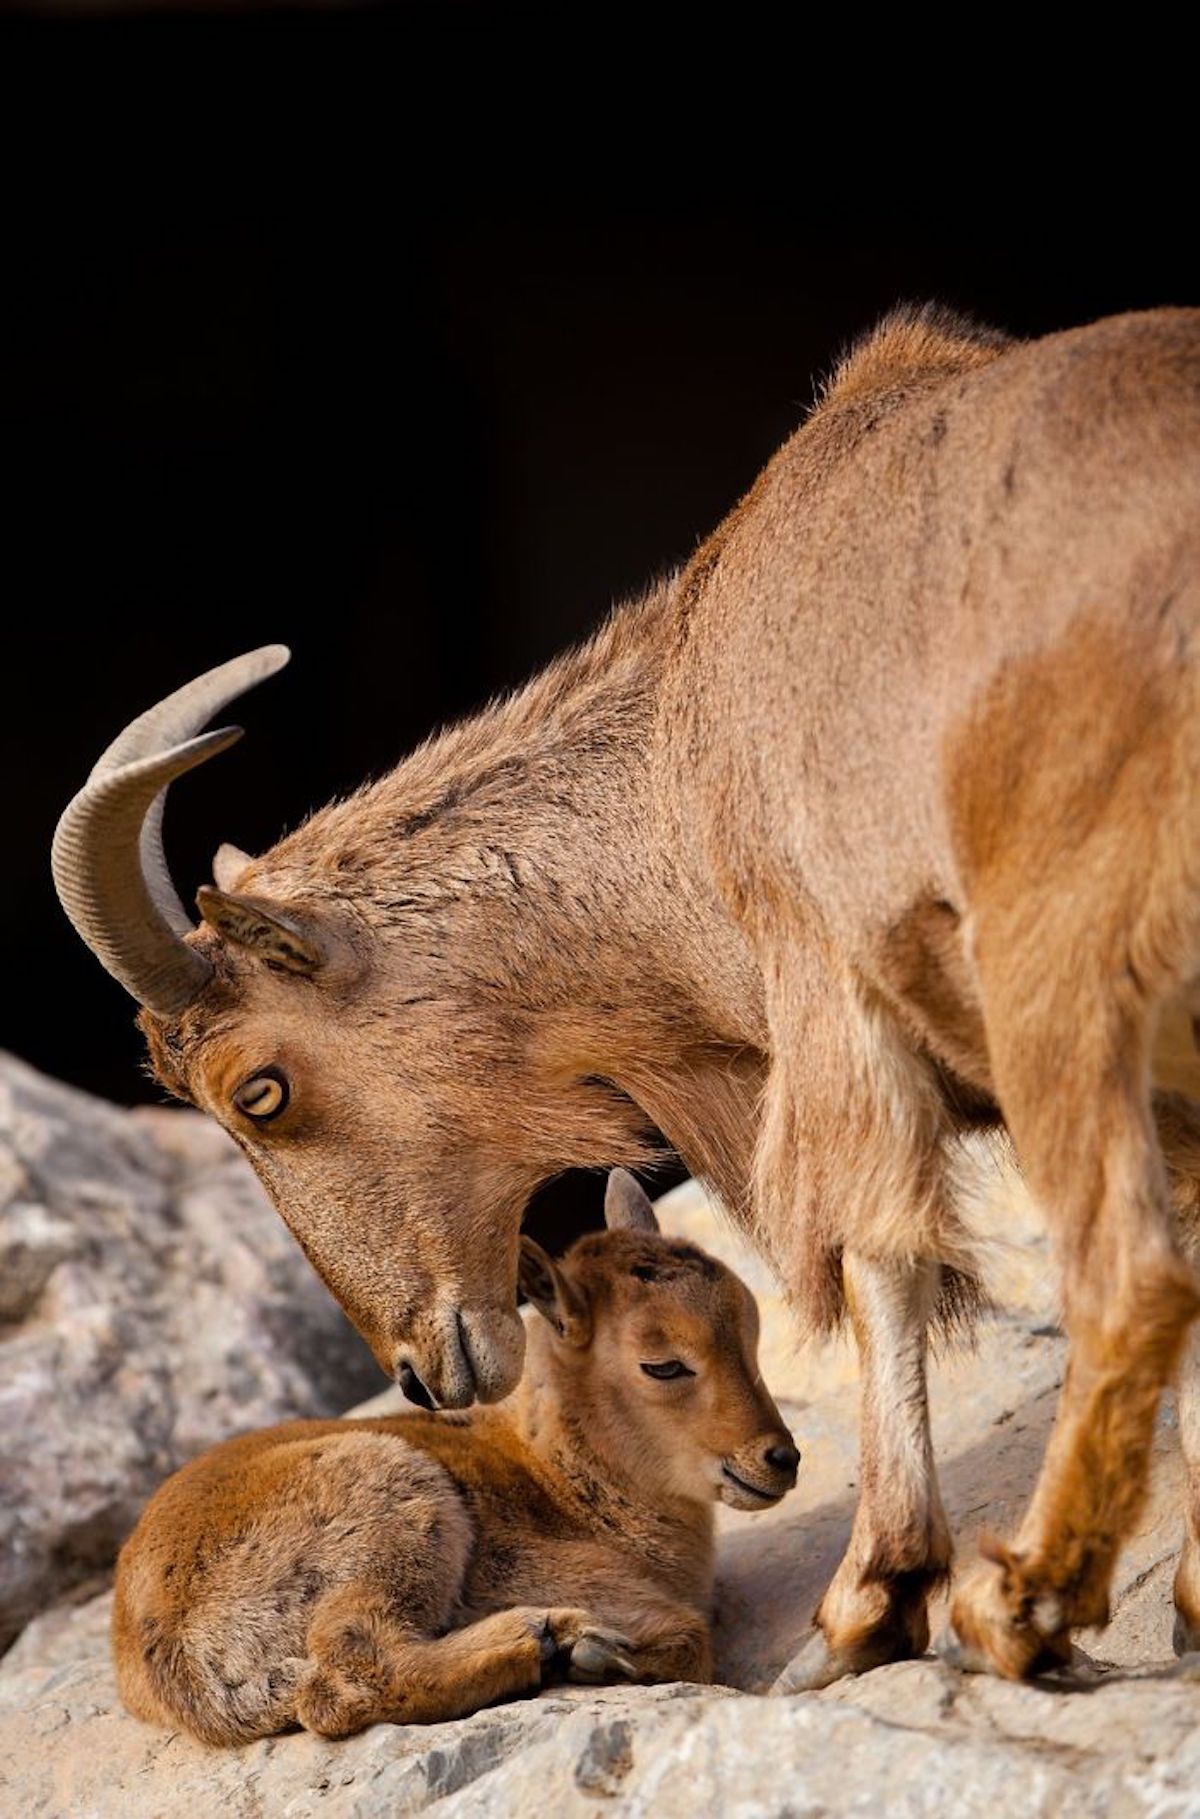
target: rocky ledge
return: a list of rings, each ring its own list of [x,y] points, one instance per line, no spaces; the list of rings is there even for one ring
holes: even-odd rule
[[[10,1056],[0,1055],[0,1649],[54,1597],[107,1570],[149,1493],[172,1469],[233,1431],[298,1415],[338,1414],[382,1380],[369,1355],[298,1250],[233,1143],[209,1120],[183,1109],[122,1110],[48,1079]]]
[[[108,1594],[51,1608],[29,1625],[0,1665],[0,1814],[125,1819],[220,1813],[239,1819],[354,1819],[429,1811],[447,1815],[626,1814],[811,1819],[827,1814],[1200,1816],[1200,1680],[1170,1660],[1171,1582],[1180,1532],[1183,1485],[1171,1405],[1160,1418],[1152,1499],[1121,1563],[1111,1625],[1083,1640],[1089,1656],[1073,1679],[1024,1687],[956,1675],[932,1659],[879,1670],[816,1694],[777,1700],[762,1693],[806,1634],[810,1614],[847,1538],[856,1490],[855,1367],[848,1347],[797,1351],[778,1291],[693,1185],[662,1202],[664,1223],[720,1252],[754,1284],[763,1312],[763,1368],[805,1453],[797,1493],[760,1517],[722,1511],[717,1688],[559,1690],[437,1727],[379,1727],[336,1746],[300,1733],[227,1752],[131,1720],[119,1708],[107,1652]],[[934,1370],[934,1429],[945,1500],[963,1554],[982,1527],[1005,1531],[1028,1494],[1049,1429],[1064,1356],[1043,1236],[1033,1211],[1008,1180],[995,1184],[980,1214],[996,1241],[994,1289],[1006,1310],[982,1326],[975,1348],[943,1359]],[[221,1188],[233,1208],[255,1189],[238,1158],[223,1154]],[[230,1427],[273,1416],[255,1401]],[[210,1304],[214,1316],[231,1291],[217,1283]],[[53,1385],[42,1383],[43,1411],[52,1416]],[[80,1389],[75,1420],[88,1409]]]

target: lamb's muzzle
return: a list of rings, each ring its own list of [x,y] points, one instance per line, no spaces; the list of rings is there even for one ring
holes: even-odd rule
[[[752,1441],[721,1460],[718,1493],[722,1501],[732,1507],[744,1509],[761,1509],[776,1503],[795,1486],[801,1454],[784,1428]]]

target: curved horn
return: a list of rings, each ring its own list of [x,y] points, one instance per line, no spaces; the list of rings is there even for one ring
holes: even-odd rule
[[[172,885],[162,845],[161,824],[166,788],[172,780],[237,741],[242,729],[230,727],[197,738],[198,730],[232,700],[282,668],[291,656],[286,647],[274,644],[233,660],[195,679],[134,720],[103,753],[86,783],[61,816],[53,841],[52,866],[58,897],[77,932],[101,963],[142,1004],[161,1015],[175,1015],[197,996],[211,977],[211,965],[182,939],[193,926]]]

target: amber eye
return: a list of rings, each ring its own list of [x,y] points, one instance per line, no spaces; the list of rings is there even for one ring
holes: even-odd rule
[[[233,1102],[242,1113],[258,1122],[266,1122],[278,1116],[287,1106],[289,1099],[289,1087],[287,1079],[279,1069],[269,1068],[254,1075],[237,1088],[233,1095]]]
[[[694,1376],[695,1372],[678,1360],[670,1360],[659,1363],[642,1362],[641,1368],[644,1374],[657,1380],[667,1380]]]

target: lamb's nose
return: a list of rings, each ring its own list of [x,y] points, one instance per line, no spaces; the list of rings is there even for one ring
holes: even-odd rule
[[[399,1366],[397,1373],[398,1384],[407,1400],[416,1405],[427,1410],[433,1410],[436,1406],[433,1398],[426,1386],[408,1361]]]
[[[776,1444],[766,1449],[764,1456],[765,1462],[776,1472],[794,1474],[800,1461],[800,1454],[792,1444]]]

